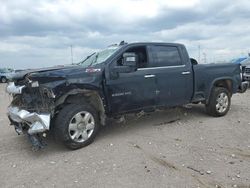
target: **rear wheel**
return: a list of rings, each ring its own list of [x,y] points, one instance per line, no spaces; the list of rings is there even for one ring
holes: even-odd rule
[[[229,91],[225,88],[221,87],[214,87],[211,94],[209,101],[209,102],[206,106],[206,110],[208,114],[213,116],[216,117],[224,116],[229,111],[231,103],[231,95]]]
[[[56,139],[60,141],[67,147],[71,149],[78,149],[82,147],[86,146],[93,142],[94,139],[99,129],[99,119],[96,111],[93,107],[88,104],[76,105],[78,104],[70,104],[66,106],[59,112],[59,113],[56,119],[54,132],[55,132]]]
[[[2,83],[6,83],[7,81],[6,77],[2,77],[1,80]]]

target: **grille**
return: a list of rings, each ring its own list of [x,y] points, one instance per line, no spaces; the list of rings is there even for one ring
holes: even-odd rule
[[[246,68],[245,71],[245,73],[250,74],[250,68]]]
[[[48,112],[52,110],[53,105],[53,101],[45,95],[43,93],[40,89],[41,88],[28,88],[28,87],[24,89],[22,94],[15,95],[13,99],[12,104],[13,106],[17,106],[28,111],[33,112],[41,113],[42,112]]]

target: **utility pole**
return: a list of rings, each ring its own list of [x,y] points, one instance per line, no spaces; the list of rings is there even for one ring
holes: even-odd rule
[[[198,48],[198,61],[200,64],[200,54],[201,48],[199,43]]]
[[[205,65],[207,61],[206,57],[206,53],[205,52],[203,53],[204,59],[204,63]]]
[[[71,49],[71,62],[73,65],[73,50],[72,45],[70,45]]]

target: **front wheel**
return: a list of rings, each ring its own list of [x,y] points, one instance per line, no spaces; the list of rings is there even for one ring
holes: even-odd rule
[[[206,104],[206,110],[209,115],[216,117],[218,117],[226,115],[230,108],[231,102],[231,97],[230,93],[226,88],[220,87],[216,87],[212,89],[212,91],[208,104]]]
[[[93,142],[94,139],[99,129],[99,119],[96,111],[91,105],[87,104],[80,104],[82,105],[74,104],[70,104],[66,106],[61,110],[56,118],[54,132],[56,139],[60,141],[67,147],[71,149],[78,149],[88,145]]]

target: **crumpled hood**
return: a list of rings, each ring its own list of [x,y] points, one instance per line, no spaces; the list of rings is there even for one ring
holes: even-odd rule
[[[69,69],[77,67],[79,68],[80,67],[75,65],[67,66],[68,65],[64,66],[63,65],[61,66],[57,66],[45,68],[35,69],[28,69],[18,72],[12,74],[10,78],[10,80],[14,80],[13,81],[17,80],[24,79],[25,76],[29,74],[36,73],[42,73],[49,72],[57,70]]]

